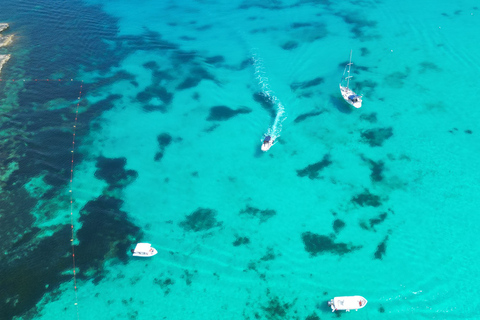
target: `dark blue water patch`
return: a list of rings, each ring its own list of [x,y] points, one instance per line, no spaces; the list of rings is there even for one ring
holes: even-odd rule
[[[0,319],[12,319],[16,317],[20,317],[33,308],[42,298],[47,293],[51,293],[58,289],[61,283],[71,281],[72,275],[68,270],[71,270],[72,264],[71,256],[65,253],[71,252],[71,246],[69,240],[71,237],[71,229],[69,225],[65,225],[56,230],[53,234],[27,246],[23,246],[19,259],[13,259],[13,255],[8,259],[0,259]]]
[[[208,116],[206,120],[209,121],[224,121],[229,119],[239,114],[246,114],[251,112],[252,110],[249,108],[245,107],[241,107],[237,109],[232,109],[226,106],[215,106],[210,108],[210,111]]]
[[[280,0],[274,0],[266,2],[261,1],[261,2],[249,0],[244,0],[238,7],[238,9],[247,10],[245,9],[258,8],[272,10],[280,10],[284,8],[286,8],[285,7]]]
[[[147,69],[152,70],[152,83],[146,87],[144,91],[137,93],[136,99],[145,105],[142,105],[143,110],[147,112],[158,111],[165,113],[172,100],[173,100],[174,94],[168,91],[161,83],[175,79],[173,75],[166,71],[161,69],[158,64],[154,61],[150,61],[142,65]],[[159,105],[157,104],[150,104],[151,100],[157,98],[163,103]]]
[[[123,204],[122,200],[112,197],[103,195],[88,202],[80,211],[80,221],[82,226],[77,233],[77,237],[79,244],[75,249],[76,265],[80,270],[78,276],[83,279],[92,279],[95,284],[99,283],[105,276],[104,263],[110,259],[116,259],[125,264],[129,259],[127,252],[141,239],[142,235],[140,228],[135,225],[130,221],[127,212],[120,210]]]
[[[290,40],[292,41],[288,41],[282,44],[280,47],[285,50],[292,50],[298,47],[299,43],[296,41]]]
[[[147,87],[146,87],[144,91],[138,93],[136,97],[137,100],[143,103],[147,103],[151,101],[154,97],[159,99],[166,105],[170,104],[173,98],[173,94],[167,91],[164,87],[160,86],[157,84],[153,84]]]
[[[116,188],[123,188],[132,182],[138,177],[138,173],[134,170],[125,170],[126,158],[108,158],[101,156],[97,158],[95,176],[97,178],[106,181],[109,185],[108,189],[112,190]]]
[[[201,67],[195,67],[190,70],[189,75],[178,85],[176,89],[179,90],[183,90],[195,87],[196,86],[203,80],[208,80],[215,81],[215,80],[214,76],[205,69]]]
[[[197,38],[189,36],[182,36],[181,35],[180,40],[187,41],[193,41],[197,40]]]
[[[142,105],[142,107],[143,111],[148,112],[157,112],[166,113],[168,110],[167,106],[162,104],[163,105],[146,104],[144,105]]]
[[[272,119],[276,118],[276,113],[275,104],[271,97],[266,94],[262,92],[257,92],[253,94],[253,99],[262,106],[262,108],[268,112]]]
[[[314,92],[310,91],[301,91],[301,92],[296,94],[298,98],[311,98],[314,94]]]
[[[246,245],[250,243],[250,239],[247,237],[234,236],[236,237],[236,238],[234,242],[233,241],[233,246],[237,247],[242,245]]]
[[[332,5],[332,1],[330,0],[299,0],[294,4],[290,7],[297,7],[306,5],[311,6],[313,5],[314,6],[322,5],[327,8],[331,5]],[[324,14],[322,13],[317,13],[316,16],[321,16]]]
[[[76,81],[61,81],[63,82],[55,81],[27,81],[23,83],[24,89],[18,92],[18,104],[24,108],[29,108],[36,110],[52,100],[59,99],[63,99],[67,101],[75,101],[79,95],[80,89],[80,84]]]
[[[221,64],[225,62],[225,58],[224,57],[220,55],[216,55],[216,56],[209,57],[205,59],[205,62],[208,64],[217,65]]]
[[[266,252],[259,260],[264,262],[274,260],[277,256],[274,252],[273,248],[269,247],[268,247]]]
[[[38,99],[23,90],[19,93],[19,98],[24,105],[13,113],[4,114],[11,120],[3,122],[0,129],[4,132],[8,132],[7,145],[2,146],[2,150],[8,150],[9,157],[4,158],[16,161],[19,167],[10,177],[9,183],[18,183],[23,184],[32,178],[40,175],[44,176],[44,181],[54,187],[48,191],[50,195],[59,191],[69,182],[70,173],[73,124],[75,117],[75,105],[67,101],[76,101],[80,88],[78,83],[74,86],[70,86],[70,83],[52,83],[46,87],[40,82],[25,83],[31,90],[36,85],[45,90],[53,89],[50,93],[44,92],[42,98]],[[85,123],[89,122],[104,110],[109,108],[111,101],[107,99],[88,108],[88,102],[84,99],[78,103],[87,110],[79,115]],[[65,102],[57,100],[58,88],[66,85],[70,96]],[[88,126],[78,124],[77,129],[76,142],[81,144],[81,137],[88,131]],[[75,164],[80,164],[84,156],[77,149],[75,153]]]
[[[340,219],[335,219],[333,223],[333,229],[336,235],[337,234],[346,226],[344,225],[346,225],[344,221]]]
[[[443,70],[435,64],[431,62],[427,61],[426,61],[419,63],[419,73],[425,73],[429,71],[440,72]]]
[[[290,28],[295,29],[309,27],[313,26],[312,25],[312,23],[303,23],[300,22],[296,23],[292,23],[290,26]]]
[[[249,34],[250,33],[252,34],[263,33],[270,33],[274,32],[278,30],[278,28],[274,27],[265,27],[261,28],[257,28],[250,30]]]
[[[197,31],[203,31],[211,29],[214,26],[211,24],[207,24],[205,25],[204,25],[197,27],[196,28]]]
[[[23,186],[22,184],[2,184],[2,193],[0,199],[0,250],[5,253],[18,255],[17,250],[24,250],[28,247],[29,239],[35,234],[35,229],[31,227],[35,221],[34,217],[31,213],[37,204],[37,199],[33,198]],[[0,259],[0,265],[7,261]]]
[[[325,24],[321,23],[316,23],[312,25],[313,26],[303,28],[300,35],[296,31],[295,33],[296,39],[300,36],[301,42],[308,42],[310,43],[324,38],[328,36],[329,32]]]
[[[369,221],[371,229],[372,228],[373,228],[377,225],[382,224],[380,223],[384,222],[388,215],[387,212],[382,212],[378,217],[370,219]]]
[[[165,296],[169,294],[171,290],[171,285],[172,287],[175,283],[175,281],[171,278],[168,277],[163,279],[155,278],[154,277],[153,283],[156,285],[160,286],[160,287],[164,293]]]
[[[381,147],[385,141],[392,137],[393,135],[393,131],[392,127],[389,127],[385,128],[378,128],[365,130],[361,132],[361,135],[362,141],[367,143],[372,147]]]
[[[15,157],[18,164],[18,169],[9,177],[8,184],[20,183],[23,184],[33,177],[42,174],[44,175],[43,181],[55,188],[48,192],[56,192],[69,183],[70,179],[70,170],[72,141],[72,132],[66,132],[61,129],[54,128],[38,131],[34,134],[29,134],[29,138],[25,137],[21,137],[22,145],[17,145],[16,150],[12,150],[12,156]],[[79,151],[76,155],[78,162],[82,162],[82,155]],[[36,131],[28,131],[33,133]]]
[[[157,140],[159,147],[160,150],[155,154],[154,160],[156,161],[160,161],[163,157],[165,150],[166,147],[171,144],[171,143],[173,139],[171,135],[167,133],[161,133],[161,134],[157,136]]]
[[[266,319],[273,320],[282,319],[286,319],[290,318],[289,316],[290,310],[294,304],[294,302],[290,303],[286,303],[280,300],[277,296],[270,297],[266,305],[262,307],[263,313],[263,317],[254,317],[260,319]]]
[[[37,227],[34,227],[30,228],[26,228],[21,231],[25,232],[21,237],[10,246],[9,251],[9,255],[15,255],[15,251],[22,250],[26,250],[24,249],[28,247],[28,245],[34,241],[35,241],[36,237],[41,231],[41,229]],[[12,228],[9,228],[9,231],[12,235]],[[0,213],[3,214],[5,213],[1,213],[2,210],[0,210]],[[6,221],[2,221],[3,224]],[[15,219],[17,218],[15,215]]]
[[[368,113],[360,115],[360,119],[372,123],[377,123],[377,113],[373,112],[372,113]]]
[[[157,141],[159,145],[160,148],[163,149],[169,145],[170,145],[173,139],[171,135],[167,133],[162,133],[157,136]]]
[[[179,226],[183,228],[186,231],[190,231],[197,232],[209,230],[222,225],[222,222],[219,222],[216,220],[217,212],[216,210],[207,208],[199,208],[189,215],[185,215],[185,220],[179,223]]]
[[[320,177],[319,173],[325,168],[332,164],[332,162],[330,159],[330,155],[326,154],[321,161],[317,162],[313,164],[309,165],[303,169],[299,170],[297,170],[297,176],[302,177],[308,176],[308,178],[313,179],[311,180],[317,179],[321,178]]]
[[[361,157],[363,161],[367,162],[368,165],[371,171],[370,177],[373,183],[374,182],[381,182],[383,179],[383,172],[385,169],[385,164],[382,160],[376,161],[369,159],[362,155]]]
[[[321,84],[324,82],[324,78],[320,77],[313,78],[315,79],[299,82],[295,82],[291,84],[290,85],[291,90],[294,91],[298,90],[299,89],[304,89],[320,85]]]
[[[254,62],[252,58],[249,58],[242,60],[241,64],[240,62],[239,70],[242,70],[252,65],[253,65]]]
[[[217,127],[218,129],[219,125],[220,124],[216,123],[214,124],[213,124],[205,129],[204,128],[204,132],[208,133],[213,132]]]
[[[81,122],[85,124],[86,123],[90,123],[91,127],[85,125],[81,125],[77,126],[77,138],[80,137],[87,136],[90,130],[100,130],[100,123],[93,121],[97,118],[104,112],[110,110],[115,107],[115,102],[123,97],[122,95],[118,94],[112,94],[103,99],[93,104],[89,104],[88,100],[85,99],[80,101],[80,106],[85,109],[79,116],[79,119],[81,116]]]
[[[152,70],[152,71],[159,70],[159,66],[157,62],[155,61],[149,61],[143,64],[143,66],[144,68]]]
[[[306,317],[305,320],[321,320],[321,319],[314,311],[313,313]]]
[[[192,272],[188,270],[184,270],[184,274],[180,277],[185,280],[185,284],[188,286],[190,286],[192,283],[193,276],[199,272],[196,270],[195,270]]]
[[[405,83],[405,81],[408,77],[410,75],[411,69],[408,67],[406,67],[404,72],[397,71],[385,76],[384,79],[383,83],[384,83],[393,88],[399,89],[403,87]]]
[[[360,91],[361,93],[371,97],[375,94],[375,89],[377,88],[378,84],[377,82],[367,79],[365,80],[359,81],[355,81],[355,89],[358,95]]]
[[[134,80],[136,79],[135,75],[124,70],[122,70],[115,72],[112,76],[108,77],[104,77],[98,78],[95,82],[95,86],[98,87],[102,87],[110,85],[117,82],[118,81],[126,80],[138,87],[138,83]]]
[[[350,30],[354,36],[354,37],[363,41],[376,39],[381,37],[377,34],[373,33],[377,26],[377,21],[369,20],[362,15],[359,15],[354,12],[347,12],[343,11],[335,14],[337,16],[343,18],[344,22],[350,25]]]
[[[384,255],[386,254],[386,250],[387,242],[389,238],[388,235],[387,235],[382,242],[378,245],[376,250],[374,254],[374,258],[377,259],[382,260]]]
[[[382,223],[386,219],[388,215],[387,212],[383,212],[378,216],[374,218],[369,219],[368,222],[364,221],[359,222],[359,226],[363,229],[368,231],[372,231],[376,232],[375,226],[376,226]]]
[[[246,215],[260,219],[260,223],[261,223],[265,222],[271,218],[276,215],[276,211],[271,209],[267,209],[263,210],[247,205],[245,209],[243,209],[238,213],[241,215]]]
[[[116,53],[105,40],[114,40],[117,33],[117,20],[105,14],[100,6],[90,6],[79,0],[74,0],[67,2],[55,2],[44,0],[25,2],[13,4],[3,3],[1,15],[15,21],[15,25],[22,26],[22,41],[25,47],[34,48],[43,48],[39,50],[32,50],[25,62],[23,73],[25,78],[47,78],[60,70],[66,78],[75,78],[80,65],[88,71],[93,69],[101,71],[102,61],[110,53],[114,53],[110,57],[110,63],[115,63]],[[87,50],[79,50],[80,47]]]
[[[312,257],[316,256],[320,254],[330,253],[338,255],[343,255],[345,254],[361,248],[361,246],[355,246],[351,244],[336,242],[335,241],[334,237],[330,236],[321,235],[310,232],[304,232],[301,237],[304,243],[305,249]]]
[[[369,53],[371,53],[369,49],[365,47],[362,47],[361,49],[360,47],[361,53],[362,58],[363,56],[367,56],[371,54]]]
[[[163,39],[162,35],[158,32],[144,28],[144,32],[139,35],[132,35],[116,36],[114,40],[117,46],[115,49],[118,50],[121,56],[125,56],[139,50],[149,50],[175,53],[175,61],[178,63],[182,63],[184,57],[191,55],[193,53],[179,50],[180,45]]]
[[[311,117],[314,117],[322,114],[325,111],[310,111],[312,112],[305,113],[300,115],[294,119],[294,123],[299,123]]]
[[[171,59],[174,64],[179,67],[190,64],[194,63],[195,59],[199,56],[198,55],[196,51],[188,51],[176,50],[172,52],[172,57]]]
[[[351,202],[362,207],[370,206],[373,207],[378,207],[382,205],[382,201],[380,197],[380,196],[373,194],[367,189],[366,188],[363,192],[357,195],[352,197]]]

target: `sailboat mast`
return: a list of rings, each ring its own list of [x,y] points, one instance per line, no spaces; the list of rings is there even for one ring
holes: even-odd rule
[[[352,76],[350,76],[350,70],[352,63],[351,64],[352,56],[352,49],[350,53],[350,58],[348,66],[349,66],[348,70],[347,81],[347,86],[346,86],[348,90],[349,82],[349,81]]]

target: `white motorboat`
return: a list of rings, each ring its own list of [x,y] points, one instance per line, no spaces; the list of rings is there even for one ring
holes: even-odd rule
[[[362,97],[361,95],[357,95],[354,91],[349,88],[349,84],[350,80],[352,77],[350,74],[351,65],[354,64],[351,62],[352,56],[352,52],[351,50],[350,57],[350,61],[345,67],[343,76],[345,76],[345,72],[347,72],[347,75],[344,79],[342,76],[342,81],[340,84],[340,89],[342,96],[347,103],[356,108],[360,108],[362,104]],[[342,86],[342,84],[343,80],[347,80],[346,86]],[[348,72],[347,69],[347,65],[348,67]]]
[[[344,296],[340,297],[335,297],[328,302],[329,306],[331,306],[332,310],[332,312],[334,312],[338,310],[344,310],[348,312],[351,310],[356,310],[363,308],[367,303],[368,302],[364,297],[360,296]]]
[[[270,136],[269,135],[264,138],[261,148],[262,151],[268,151],[274,143],[274,139]]]
[[[138,243],[135,248],[131,250],[133,256],[144,257],[150,257],[155,255],[158,253],[156,249],[152,247],[150,243]]]

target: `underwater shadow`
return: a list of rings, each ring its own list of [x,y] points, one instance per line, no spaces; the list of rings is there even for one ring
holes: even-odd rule
[[[352,109],[346,102],[339,98],[332,95],[330,97],[330,101],[336,109],[342,113],[349,114],[353,113],[352,112]]]
[[[257,144],[255,144],[254,154],[254,158],[259,158],[263,156],[264,154],[265,156],[265,151],[264,153],[261,149],[261,144],[259,143]]]
[[[325,297],[316,303],[316,309],[322,313],[328,314],[332,314],[332,310],[330,306],[329,307],[328,302],[331,298]]]

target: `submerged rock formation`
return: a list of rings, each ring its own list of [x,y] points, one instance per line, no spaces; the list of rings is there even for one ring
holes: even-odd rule
[[[0,47],[2,47],[6,46],[12,42],[13,36],[14,35],[11,35],[7,36],[0,36]]]
[[[0,55],[0,73],[2,69],[2,68],[5,62],[6,63],[10,58],[10,54],[5,54],[7,55]]]
[[[9,26],[9,24],[7,23],[0,23],[0,32],[1,32],[8,28]]]
[[[0,35],[0,48],[5,46],[11,43],[12,41],[13,35],[5,36]],[[10,59],[10,55],[8,54],[0,54],[0,72],[1,72],[3,65]],[[0,23],[0,32],[1,32],[8,28],[10,26],[6,23]]]

